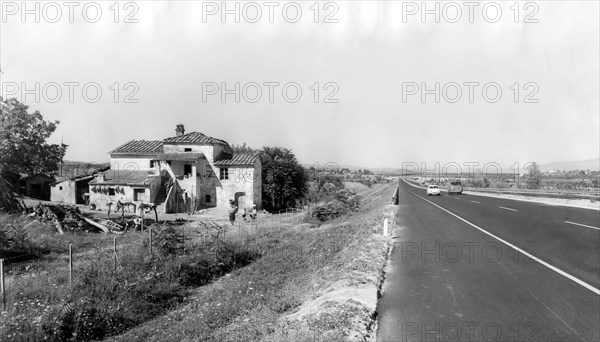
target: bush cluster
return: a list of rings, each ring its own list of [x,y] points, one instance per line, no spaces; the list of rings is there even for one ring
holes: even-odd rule
[[[37,328],[23,325],[35,318],[23,316],[23,320],[15,320],[0,322],[0,330],[17,340],[30,339],[33,333],[37,339],[52,341],[84,341],[99,340],[122,333],[133,327],[160,315],[182,303],[193,287],[202,286],[238,268],[246,266],[261,256],[237,243],[221,242],[214,246],[184,246],[182,234],[171,226],[165,226],[157,235],[153,243],[156,252],[153,257],[148,254],[148,241],[137,248],[132,248],[121,256],[121,266],[115,272],[111,259],[99,256],[94,260],[87,262],[77,270],[75,279],[69,291],[68,283],[57,288],[65,297],[48,301],[45,284],[30,284],[27,292],[22,294],[22,298],[29,300],[42,297],[45,304],[43,313],[36,314]],[[16,316],[17,312],[8,312],[9,316]]]
[[[45,251],[28,239],[26,232],[25,232],[12,222],[4,222],[0,222],[0,255],[25,255],[23,254],[38,255]]]
[[[311,215],[322,222],[336,218],[349,212],[356,211],[360,208],[360,198],[354,191],[347,189],[340,189],[333,194],[333,199],[327,202],[321,202],[317,204],[312,208]]]

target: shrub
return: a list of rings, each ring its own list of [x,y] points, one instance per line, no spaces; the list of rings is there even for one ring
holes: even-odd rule
[[[336,194],[336,199],[344,204],[345,207],[349,210],[353,211],[357,211],[360,207],[360,198],[354,191],[345,189],[341,189],[343,190],[339,190]]]
[[[27,234],[13,223],[7,223],[0,226],[0,251],[3,251],[8,254],[30,254],[37,255],[41,254],[42,250],[27,238]]]
[[[323,222],[336,218],[342,215],[347,212],[347,211],[342,202],[336,200],[323,204],[323,203],[315,205],[312,211],[312,215],[320,221]]]
[[[181,254],[184,249],[185,239],[183,234],[181,231],[177,231],[172,225],[167,225],[159,231],[156,237],[153,242],[153,248],[156,248],[161,255],[165,256]]]
[[[333,219],[352,211],[357,211],[360,207],[360,198],[354,191],[346,189],[341,189],[336,192],[333,200],[326,203],[321,203],[314,206],[312,210],[312,216],[323,222]]]
[[[206,246],[193,246],[183,250],[180,235],[171,227],[165,227],[157,237],[157,249],[161,252],[160,257],[148,255],[147,248],[130,249],[122,257],[122,268],[115,272],[110,259],[102,258],[101,254],[83,264],[84,266],[77,270],[75,280],[70,289],[60,292],[63,296],[49,300],[43,282],[57,282],[43,277],[34,277],[28,286],[40,289],[35,291],[24,291],[22,299],[26,301],[32,298],[45,298],[43,315],[35,311],[38,305],[28,305],[23,313],[11,310],[7,315],[14,316],[20,314],[24,318],[8,322],[0,321],[0,330],[21,331],[35,331],[45,336],[35,336],[39,340],[60,341],[82,341],[99,340],[122,333],[132,327],[154,318],[175,307],[184,301],[191,288],[204,285],[233,270],[247,265],[261,256],[239,244],[225,243],[212,250],[207,250]],[[40,330],[31,327],[29,322],[38,318]],[[65,286],[56,288],[63,290]]]
[[[366,179],[361,177],[362,178],[355,179],[352,181],[363,184],[369,187],[369,188],[372,187],[373,183],[370,179]]]

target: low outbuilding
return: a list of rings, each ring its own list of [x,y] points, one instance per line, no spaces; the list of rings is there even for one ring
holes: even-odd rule
[[[111,166],[107,165],[106,166],[95,170],[93,172],[69,178],[59,178],[51,187],[51,194],[50,199],[54,202],[59,202],[71,204],[86,204],[89,200],[89,184],[97,174],[108,170]]]

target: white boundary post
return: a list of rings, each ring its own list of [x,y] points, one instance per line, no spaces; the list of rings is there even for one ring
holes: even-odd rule
[[[383,224],[383,234],[384,236],[388,236],[388,218],[385,218]]]
[[[6,292],[5,288],[4,271],[4,259],[0,259],[0,290],[2,293],[2,299],[3,307],[3,311],[6,311]]]

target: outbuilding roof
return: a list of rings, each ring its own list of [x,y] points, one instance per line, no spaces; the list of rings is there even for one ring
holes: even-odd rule
[[[109,152],[111,154],[138,154],[153,155],[158,154],[163,152],[163,141],[131,140]]]
[[[153,171],[143,171],[121,170],[115,170],[111,169],[99,175],[96,179],[92,180],[89,184],[94,185],[116,185],[145,186],[151,183],[150,182],[149,177],[155,176]]]
[[[254,165],[254,163],[258,157],[258,154],[235,154],[229,158],[221,159],[214,162],[214,165],[219,167],[224,166],[238,166],[243,165],[245,166],[250,165]]]
[[[179,153],[163,153],[158,156],[155,160],[166,161],[196,161],[205,157],[203,153],[191,152],[181,152]]]

